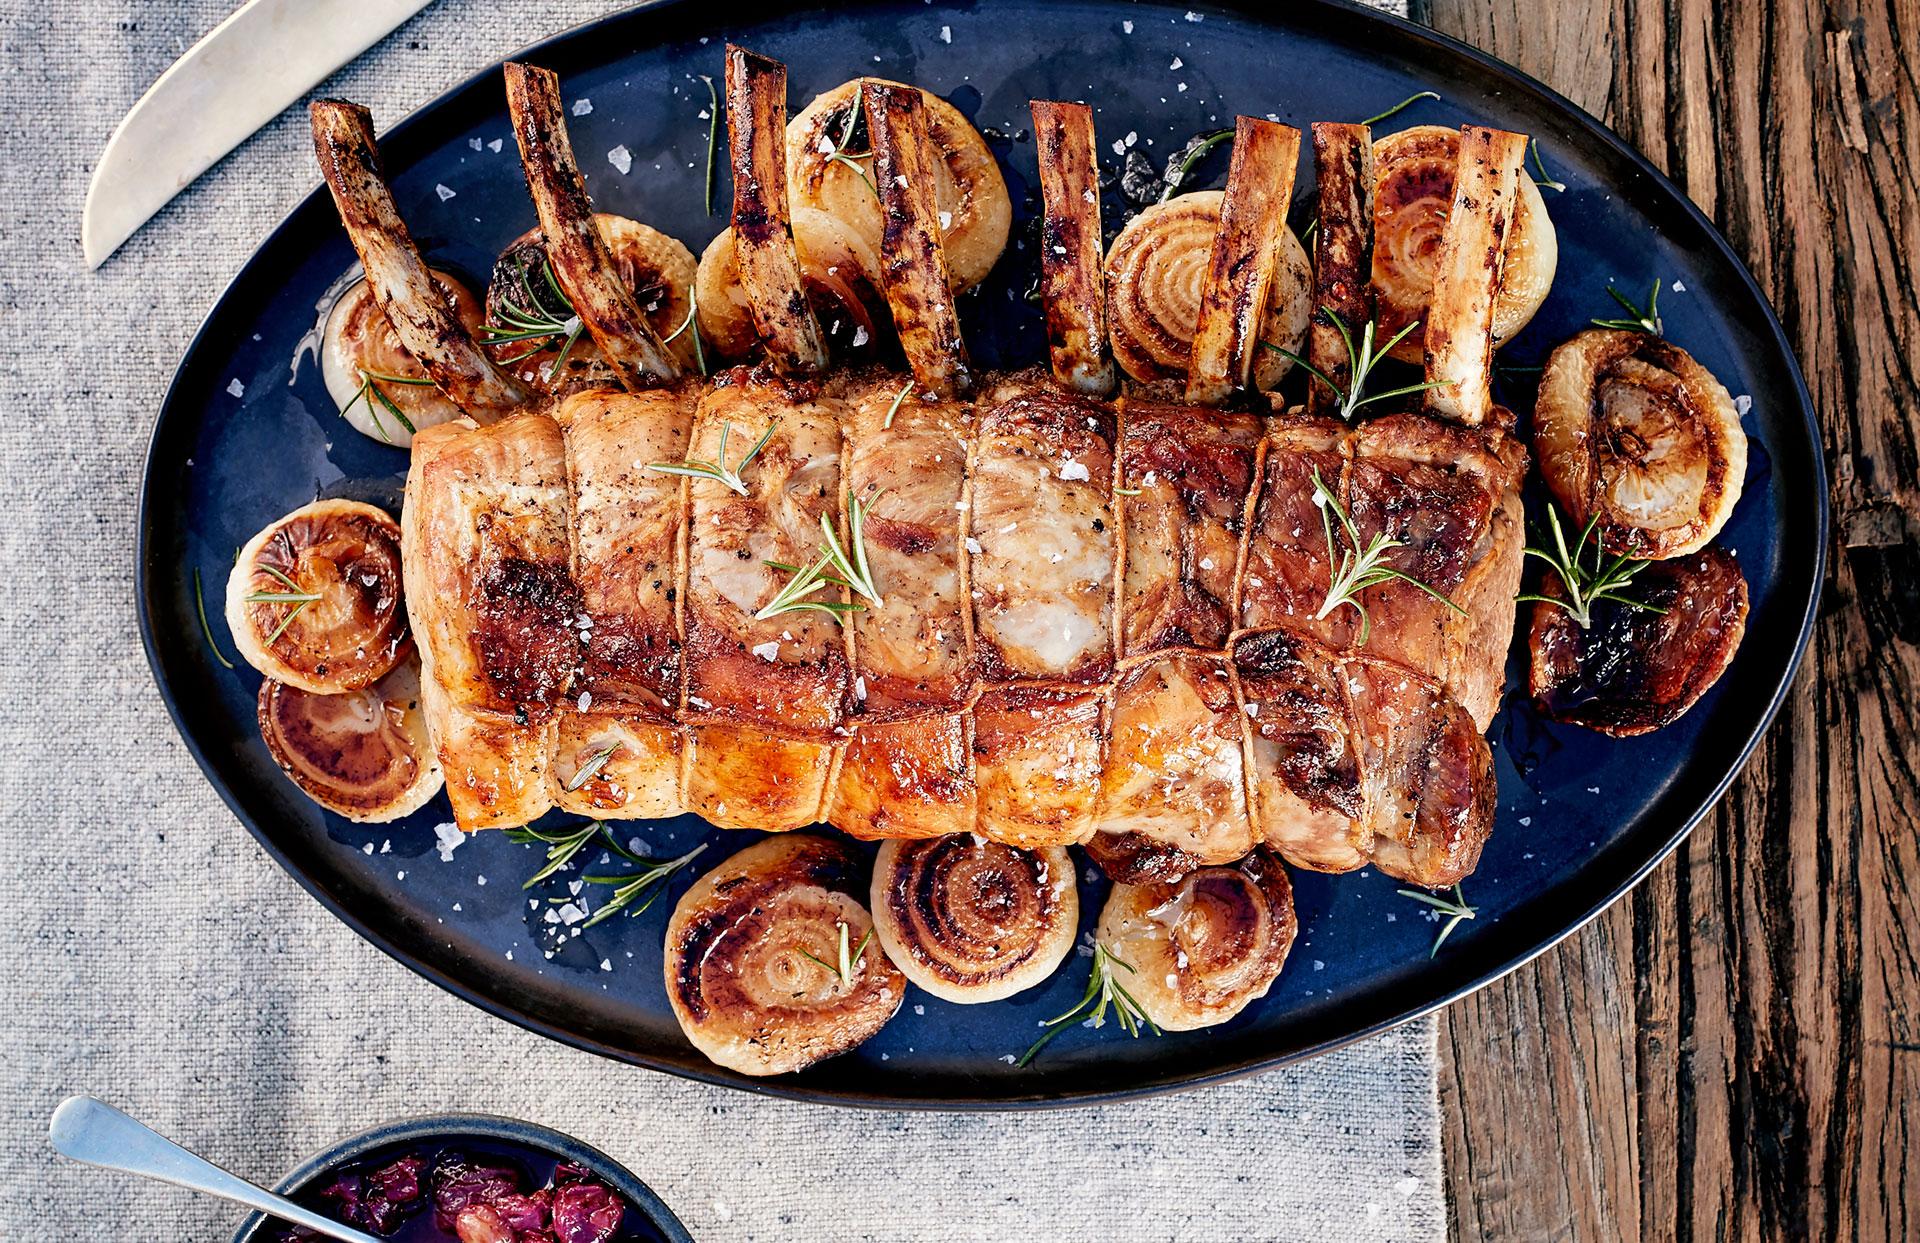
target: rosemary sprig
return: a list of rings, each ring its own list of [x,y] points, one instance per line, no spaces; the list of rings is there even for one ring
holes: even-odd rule
[[[223,653],[213,635],[206,614],[201,574],[197,566],[193,572],[197,609],[204,636],[217,659],[226,668],[231,670],[236,667]]]
[[[548,347],[553,338],[563,338],[560,349],[548,368],[545,379],[550,384],[564,366],[584,331],[584,325],[558,281],[549,258],[543,258],[541,265],[545,285],[559,304],[568,310],[568,318],[562,321],[543,308],[541,296],[531,287],[525,268],[520,275],[521,290],[526,296],[526,305],[522,306],[503,296],[500,301],[498,313],[507,326],[481,325],[489,346],[521,341],[535,342],[528,350],[512,357],[497,360],[502,366],[511,366],[532,357]]]
[[[859,603],[810,599],[814,593],[826,588],[846,585],[831,572],[829,557],[824,553],[805,567],[769,560],[764,563],[773,569],[794,575],[755,616],[755,620],[764,620],[791,612],[814,611],[825,613],[839,620],[846,614],[863,608]]]
[[[1235,131],[1232,127],[1195,134],[1181,152],[1170,158],[1164,179],[1164,186],[1158,201],[1164,203],[1179,193],[1195,165],[1213,148],[1232,139]]]
[[[1097,942],[1094,946],[1093,965],[1086,990],[1079,1002],[1068,1011],[1044,1023],[1045,1031],[1016,1063],[1016,1067],[1026,1067],[1047,1044],[1076,1020],[1089,1020],[1094,1028],[1104,1027],[1108,1008],[1112,1007],[1120,1026],[1130,1037],[1138,1038],[1142,1024],[1156,1036],[1162,1033],[1114,974],[1113,967],[1117,965],[1132,974],[1135,968]]]
[[[1551,178],[1544,167],[1537,136],[1530,141],[1532,158],[1538,175],[1534,178],[1535,184],[1543,188],[1549,188],[1559,192],[1565,192],[1567,187],[1564,183]]]
[[[872,158],[875,153],[871,150],[850,153],[846,149],[852,138],[860,117],[862,106],[857,97],[849,106],[846,116],[846,122],[839,136],[824,153],[828,163],[838,163],[853,170],[878,201],[880,197],[868,171],[856,161]]]
[[[705,211],[710,217],[713,213],[714,172],[717,148],[717,131],[719,107],[716,88],[710,75],[699,75],[709,91],[710,99],[706,170],[704,183],[705,191]]]
[[[744,470],[759,454],[772,437],[778,419],[771,422],[760,438],[735,466],[728,466],[727,453],[731,428],[730,422],[723,423],[716,463],[690,458],[678,463],[659,462],[648,464],[647,469],[672,475],[709,479],[720,483],[739,495],[746,497],[749,493],[742,477]]]
[[[873,578],[864,538],[864,524],[873,504],[883,493],[878,491],[863,502],[850,488],[848,494],[848,539],[843,547],[829,517],[823,513],[820,519],[824,551],[845,586],[880,607],[884,604]]]
[[[1369,588],[1394,580],[1406,582],[1463,615],[1466,611],[1441,592],[1411,576],[1382,563],[1386,554],[1404,543],[1378,531],[1362,552],[1357,528],[1324,483],[1316,466],[1312,473],[1315,505],[1321,512],[1328,552],[1330,583],[1315,620],[1325,619],[1343,605],[1355,608],[1362,620],[1357,644],[1364,647],[1370,634],[1370,614],[1357,597]],[[1334,518],[1345,536],[1346,550],[1336,549]]]
[[[1364,120],[1360,124],[1370,126],[1393,116],[1422,99],[1438,100],[1442,98],[1439,93],[1425,89],[1410,96],[1382,112]]]
[[[914,381],[910,379],[894,396],[883,421],[883,430],[889,430],[894,419],[913,387]]]
[[[1430,950],[1429,959],[1435,958],[1439,949],[1461,921],[1476,919],[1477,908],[1465,903],[1460,884],[1455,884],[1452,898],[1417,889],[1398,889],[1397,894],[1416,900],[1448,916],[1436,937]]]
[[[1656,277],[1652,283],[1649,302],[1644,310],[1608,282],[1607,293],[1627,311],[1628,318],[1604,319],[1594,318],[1590,323],[1605,328],[1644,332],[1656,336],[1661,336],[1664,328],[1656,306],[1661,280]]]
[[[1437,381],[1408,385],[1371,395],[1365,393],[1366,385],[1379,361],[1389,355],[1398,343],[1419,327],[1421,321],[1410,322],[1378,349],[1374,348],[1376,325],[1372,322],[1365,323],[1357,345],[1347,325],[1331,308],[1323,307],[1322,312],[1340,333],[1348,356],[1352,379],[1344,389],[1323,372],[1298,354],[1262,339],[1259,344],[1290,359],[1314,379],[1327,386],[1339,402],[1338,416],[1349,423],[1360,408],[1373,403],[1428,390],[1440,386]]]
[[[384,384],[395,384],[412,387],[430,387],[434,383],[430,379],[398,376],[369,371],[361,367],[359,371],[362,382],[354,397],[340,410],[343,417],[361,402],[365,400],[376,429],[384,440],[391,444],[393,439],[386,430],[378,407],[384,407],[411,436],[417,430],[401,409],[379,385]]]
[[[1567,594],[1563,597],[1531,593],[1518,595],[1515,601],[1538,601],[1563,608],[1582,629],[1590,627],[1593,606],[1605,600],[1648,612],[1663,614],[1669,610],[1627,597],[1624,593],[1636,575],[1650,563],[1623,553],[1606,563],[1600,540],[1593,540],[1593,563],[1590,570],[1583,562],[1583,555],[1600,519],[1598,513],[1586,524],[1572,550],[1568,549],[1557,508],[1550,501],[1547,512],[1554,548],[1547,550],[1526,546],[1524,554],[1544,561],[1558,575]]]
[[[850,947],[850,930],[845,921],[836,921],[837,935],[837,961],[831,964],[804,948],[797,949],[800,954],[836,975],[844,986],[851,985],[853,972],[863,959],[866,949],[874,934],[871,926],[863,936],[856,947]]]
[[[612,756],[620,750],[623,744],[617,740],[597,750],[589,756],[563,785],[564,792],[571,793],[577,791],[609,762]]]
[[[526,880],[522,886],[523,891],[532,888],[564,868],[584,847],[605,832],[608,842],[612,843],[611,833],[601,821],[590,821],[575,829],[553,831],[536,829],[529,825],[505,830],[507,840],[521,844],[541,843],[547,846],[545,865]]]
[[[294,605],[264,642],[269,648],[285,631],[296,617],[312,603],[323,598],[318,594],[304,591],[299,583],[278,569],[268,566],[258,567],[284,584],[291,590],[287,593],[252,592],[245,595],[244,600],[250,603],[290,603]]]
[[[707,844],[703,843],[675,859],[659,861],[639,857],[616,845],[612,848],[615,853],[639,865],[641,871],[610,875],[588,875],[581,877],[586,883],[614,887],[612,898],[585,921],[582,927],[589,928],[625,909],[630,916],[638,916],[650,907],[666,889],[663,882],[707,849]]]
[[[811,599],[814,593],[830,587],[844,588],[881,607],[884,603],[872,575],[864,538],[864,523],[878,493],[864,502],[849,489],[848,539],[843,546],[828,514],[820,517],[822,545],[818,558],[804,567],[768,560],[766,566],[794,575],[755,616],[756,620],[765,620],[789,612],[809,610],[827,613],[838,621],[846,614],[864,608],[860,603]]]
[[[701,375],[708,375],[708,369],[704,354],[702,336],[697,323],[697,286],[691,282],[687,288],[689,308],[684,321],[669,335],[663,339],[662,344],[670,344],[684,333],[690,332],[697,367]]]

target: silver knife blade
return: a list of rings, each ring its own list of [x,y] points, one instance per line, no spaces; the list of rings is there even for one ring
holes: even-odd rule
[[[313,87],[426,6],[432,0],[251,0],[197,43],[155,82],[116,128],[93,174],[83,212],[82,245],[88,268],[96,268],[150,218],[198,176]]]

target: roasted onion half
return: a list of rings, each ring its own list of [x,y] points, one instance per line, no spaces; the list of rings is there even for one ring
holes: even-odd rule
[[[879,942],[907,978],[936,997],[963,1004],[997,1001],[1047,980],[1073,946],[1079,913],[1074,864],[1063,846],[1027,851],[964,833],[940,838],[883,843],[875,862],[871,888],[872,913]]]
[[[792,213],[792,227],[804,285],[827,346],[837,362],[854,363],[872,357],[882,336],[893,335],[882,286],[877,249],[854,229],[826,211],[796,206]],[[696,280],[699,328],[706,346],[722,358],[740,358],[751,354],[759,344],[755,323],[739,276],[732,231],[729,227],[714,238],[700,258]]]
[[[1596,535],[1605,549],[1642,558],[1678,557],[1704,548],[1724,526],[1741,494],[1747,462],[1747,441],[1732,399],[1723,385],[1683,349],[1655,336],[1632,330],[1592,328],[1555,348],[1542,375],[1534,415],[1535,445],[1543,477],[1579,530],[1597,517]]]
[[[226,588],[226,618],[241,656],[266,677],[321,695],[362,689],[381,680],[414,651],[402,600],[400,526],[381,508],[348,500],[321,500],[299,508],[267,526],[241,549]]]
[[[1114,357],[1128,375],[1139,382],[1186,379],[1198,313],[1224,197],[1223,191],[1196,191],[1150,206],[1128,221],[1107,252],[1105,272],[1109,324]],[[1261,339],[1269,348],[1258,350],[1253,381],[1262,392],[1275,388],[1293,364],[1280,350],[1301,353],[1312,309],[1312,277],[1307,253],[1289,229],[1274,274]]]
[[[260,731],[276,763],[305,794],[327,809],[354,821],[371,823],[395,820],[420,808],[442,788],[443,776],[421,709],[419,662],[409,659],[370,688],[321,696],[268,678],[262,682],[256,707]]]
[[[369,437],[401,447],[409,447],[415,430],[458,418],[463,412],[428,380],[425,371],[400,342],[383,311],[378,306],[364,278],[350,285],[332,306],[323,325],[319,353],[322,375],[330,396],[351,426]],[[484,312],[479,300],[457,277],[436,268],[431,275],[455,317],[478,339]]]
[[[1528,638],[1531,657],[1530,689],[1540,709],[1552,718],[1620,737],[1649,733],[1679,718],[1726,670],[1743,636],[1748,609],[1748,587],[1734,557],[1712,547],[1685,556],[1651,563],[1636,573],[1626,594],[1636,605],[1606,598],[1592,605],[1589,625],[1582,627],[1567,609],[1546,601],[1535,603]],[[1562,596],[1560,584],[1550,576],[1542,594]]]
[[[881,245],[883,221],[879,199],[872,181],[872,146],[860,100],[861,78],[826,91],[790,120],[787,129],[787,178],[797,226],[799,209],[816,208],[842,221],[876,253]],[[944,157],[937,170],[936,201],[949,277],[957,293],[981,282],[1005,249],[1012,221],[1011,201],[997,162],[979,131],[953,105],[923,90],[926,123],[933,146]]]
[[[612,380],[612,373],[590,334],[574,331],[579,322],[548,264],[543,236],[537,227],[514,239],[496,261],[487,292],[486,327],[476,334],[499,365],[523,380],[548,392],[565,392],[585,384]],[[693,253],[678,240],[631,218],[598,212],[593,218],[621,280],[627,285],[650,326],[685,372],[698,370],[693,328],[687,325],[697,268]],[[565,360],[558,371],[553,370],[564,350]]]
[[[1377,307],[1377,338],[1384,341],[1415,320],[1424,324],[1437,271],[1441,239],[1452,206],[1459,131],[1431,125],[1414,127],[1375,140],[1374,244],[1371,279]],[[1550,292],[1558,261],[1557,235],[1538,187],[1529,176],[1522,176],[1505,247],[1505,266],[1493,313],[1493,336],[1496,345],[1512,338],[1531,320]],[[1415,330],[1397,345],[1391,356],[1416,365],[1423,361],[1423,333]]]
[[[896,1013],[904,997],[905,978],[870,934],[874,923],[856,895],[862,886],[860,857],[850,845],[808,834],[792,833],[768,837],[730,857],[696,883],[678,902],[667,927],[664,967],[669,1002],[687,1037],[700,1052],[722,1067],[755,1076],[792,1072],[849,1050],[871,1037]]]
[[[1116,885],[1102,912],[1095,938],[1109,953],[1134,970],[1123,981],[1149,1019],[1165,1030],[1190,1030],[1224,1023],[1266,993],[1280,971],[1295,939],[1297,924],[1290,884],[1279,858],[1263,847],[1235,865],[1202,868],[1175,884]]]

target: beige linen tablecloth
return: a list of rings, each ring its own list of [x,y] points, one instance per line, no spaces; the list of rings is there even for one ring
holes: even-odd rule
[[[87,1090],[119,1104],[221,1163],[268,1182],[315,1148],[379,1120],[454,1107],[542,1120],[605,1148],[654,1186],[702,1240],[1029,1239],[1433,1239],[1444,1233],[1432,1026],[1422,1022],[1310,1064],[1225,1087],[1116,1107],[1014,1116],[890,1115],[775,1102],[595,1060],[494,1020],[415,977],[354,937],[271,863],[200,778],[161,707],[136,639],[133,601],[135,502],[144,448],[164,387],[201,316],[259,239],[317,182],[302,112],[285,114],[183,195],[97,275],[82,270],[77,231],[88,174],[113,125],[152,80],[231,8],[232,0],[0,0],[0,315],[6,520],[0,522],[5,648],[0,660],[0,916],[9,942],[0,1059],[0,1240],[221,1240],[241,1214],[176,1191],[58,1162],[44,1145],[45,1118],[63,1094]],[[516,47],[607,10],[592,0],[442,0],[322,88],[369,103],[385,124]]]

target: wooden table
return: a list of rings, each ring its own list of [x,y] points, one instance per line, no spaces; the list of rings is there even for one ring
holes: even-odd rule
[[[1819,624],[1796,690],[1744,774],[1709,820],[1633,894],[1555,952],[1445,1012],[1440,1029],[1448,1178],[1459,1239],[1920,1239],[1920,732],[1920,103],[1920,0],[1554,0],[1415,0],[1415,17],[1536,75],[1606,122],[1668,173],[1713,218],[1754,270],[1792,338],[1822,420],[1836,534]]]

